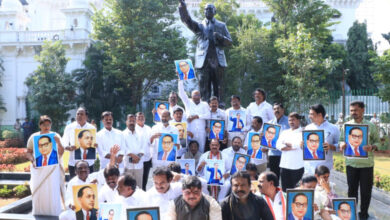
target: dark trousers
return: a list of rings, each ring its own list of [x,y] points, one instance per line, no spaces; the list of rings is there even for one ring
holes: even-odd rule
[[[285,193],[287,188],[288,189],[295,188],[302,177],[304,173],[304,168],[299,169],[295,170],[289,169],[281,168],[281,174],[280,172],[281,177],[282,189]]]
[[[143,175],[142,188],[145,192],[146,191],[146,187],[148,180],[150,170],[152,166],[152,159],[148,160],[150,161],[146,161],[144,162]]]
[[[368,216],[368,210],[370,203],[373,184],[373,167],[363,168],[356,168],[349,166],[346,167],[346,168],[348,188],[348,197],[355,197],[356,199],[356,203],[358,203],[358,194],[359,184],[360,186],[360,193],[361,199],[360,216],[367,218]]]
[[[75,167],[76,166],[72,166],[68,165],[68,169],[70,177],[71,180],[74,176],[76,176]],[[92,165],[93,166],[89,166],[90,173],[93,173],[94,171],[94,166]]]
[[[213,95],[219,98],[220,101],[223,101],[223,93],[224,89],[223,76],[224,68],[218,65],[214,68],[207,64],[207,58],[206,58],[204,67],[200,69],[197,69],[197,75],[199,78],[199,82],[200,92],[204,100],[208,100],[210,98],[211,94],[211,88],[213,88]]]
[[[270,171],[274,172],[277,176],[279,180],[280,177],[280,170],[279,163],[280,165],[281,156],[269,156],[269,165]]]

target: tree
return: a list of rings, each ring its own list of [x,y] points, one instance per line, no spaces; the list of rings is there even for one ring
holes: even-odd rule
[[[375,80],[379,83],[379,95],[383,101],[390,101],[390,50],[386,50],[382,56],[375,57],[370,60],[374,63],[373,64],[372,69],[374,73]]]
[[[75,107],[74,102],[76,84],[72,79],[71,75],[65,72],[66,65],[69,59],[65,57],[65,50],[61,41],[49,42],[51,41],[44,41],[40,55],[35,56],[35,60],[40,63],[37,69],[27,78],[25,83],[28,87],[28,93],[27,100],[32,104],[31,109],[42,115],[47,115],[51,117],[54,130],[58,130],[62,127],[69,116],[67,112]]]
[[[368,37],[366,24],[355,21],[352,27],[348,31],[348,39],[346,44],[347,50],[347,60],[349,71],[347,75],[347,82],[352,89],[376,89],[376,84],[373,78],[371,69],[372,64],[370,60],[376,56],[375,50],[374,52],[373,47],[372,41]]]
[[[4,69],[2,63],[3,65],[3,61],[0,57],[0,87],[2,87],[2,78],[4,73]],[[2,95],[0,95],[0,110],[7,111]]]
[[[128,101],[122,104],[130,105],[135,111],[135,106],[140,103],[141,97],[149,91],[154,86],[165,80],[171,80],[177,78],[173,66],[174,60],[186,57],[186,48],[184,38],[180,37],[180,33],[174,25],[174,13],[178,4],[177,0],[145,0],[141,1],[137,0],[107,0],[105,8],[95,13],[93,17],[93,22],[94,30],[93,37],[101,43],[101,48],[108,58],[103,64],[103,69],[106,73],[114,75],[123,85],[124,90],[129,92],[124,94],[124,100]]]

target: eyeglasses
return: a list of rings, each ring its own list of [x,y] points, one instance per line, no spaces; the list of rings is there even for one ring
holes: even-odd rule
[[[351,213],[351,210],[344,209],[340,209],[338,210],[342,212],[340,213],[347,214]]]
[[[362,139],[363,135],[357,135],[351,134],[350,137],[351,135],[352,139]]]
[[[310,140],[309,138],[309,142],[313,144],[316,144],[320,142],[319,140]]]
[[[162,144],[171,144],[173,142],[171,141],[163,141]]]
[[[293,204],[295,204],[297,208],[306,208],[308,204],[306,203],[302,203],[296,202]]]
[[[50,142],[48,142],[46,143],[40,144],[38,145],[40,149],[41,148],[45,147],[45,148],[49,146]]]

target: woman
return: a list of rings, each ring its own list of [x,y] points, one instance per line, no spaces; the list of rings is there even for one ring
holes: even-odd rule
[[[40,131],[31,135],[27,143],[27,157],[31,162],[31,168],[30,175],[31,173],[30,185],[32,196],[33,209],[32,212],[33,215],[44,215],[57,216],[61,213],[63,201],[64,189],[64,177],[65,177],[61,159],[64,149],[61,143],[59,134],[56,133],[51,131],[52,120],[46,114],[40,117],[39,123]],[[54,134],[55,148],[49,134]],[[33,138],[38,136],[42,138],[35,138],[36,140]],[[34,148],[34,141],[37,146]],[[34,154],[34,150],[39,151]],[[41,136],[45,134],[49,136]]]

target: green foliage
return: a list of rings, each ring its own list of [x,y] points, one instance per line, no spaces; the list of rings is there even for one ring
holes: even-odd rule
[[[11,197],[13,192],[12,189],[8,189],[7,185],[4,185],[3,188],[0,189],[0,198],[9,198]]]
[[[13,192],[16,197],[21,198],[25,197],[31,194],[30,189],[28,185],[24,184],[25,185],[19,185],[13,188]]]
[[[347,64],[346,59],[346,50],[344,46],[340,44],[336,43],[332,43],[325,46],[322,53],[322,58],[326,58],[330,57],[339,64],[328,74],[326,74],[325,79],[320,81],[320,85],[325,88],[329,91],[341,91],[342,89],[342,76],[343,72],[346,67]],[[337,99],[340,97],[338,94]]]
[[[4,68],[2,64],[3,64],[3,61],[0,57],[0,87],[2,87],[2,79],[4,72]],[[7,110],[5,106],[5,104],[1,93],[0,95],[0,110],[7,111]]]
[[[347,82],[352,89],[372,89],[376,88],[376,84],[373,79],[372,72],[370,69],[372,65],[370,59],[374,59],[376,57],[376,53],[373,49],[373,45],[371,41],[368,37],[366,23],[360,23],[355,21],[353,25],[348,32],[348,38],[346,46],[347,48],[347,60],[349,71],[347,75]]]
[[[61,41],[50,42],[46,41],[43,46],[41,53],[34,58],[40,63],[37,69],[27,78],[25,83],[28,87],[28,99],[31,104],[31,108],[41,115],[47,115],[51,117],[53,122],[53,130],[58,130],[62,126],[69,116],[67,112],[75,107],[74,103],[75,91],[75,83],[72,79],[71,75],[65,72],[65,70],[68,60],[65,56],[65,50]]]
[[[174,25],[174,13],[178,4],[177,0],[145,0],[141,1],[137,0],[107,0],[105,8],[95,13],[93,17],[94,32],[93,37],[100,42],[101,48],[107,57],[103,64],[103,71],[113,75],[124,85],[123,90],[123,99],[128,101],[122,104],[132,105],[133,109],[140,101],[142,96],[148,92],[152,87],[162,81],[174,79],[176,76],[172,68],[174,60],[186,57],[185,40],[181,37],[179,32]]]
[[[372,69],[374,72],[374,76],[375,80],[379,83],[379,95],[383,101],[390,101],[390,50],[386,50],[382,56],[378,56],[371,59],[374,65],[373,65]]]
[[[2,133],[2,137],[5,139],[10,139],[17,138],[19,137],[19,133],[17,131],[7,130],[3,130]]]

